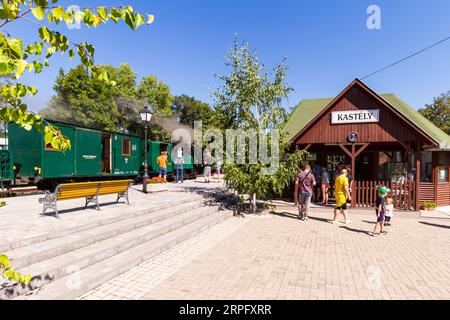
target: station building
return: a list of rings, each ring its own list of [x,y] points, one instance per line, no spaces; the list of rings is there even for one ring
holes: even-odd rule
[[[311,164],[325,166],[332,176],[340,164],[351,164],[351,174],[354,179],[352,183],[352,207],[370,207],[374,205],[379,187],[383,185],[390,187],[396,208],[408,210],[418,210],[425,201],[433,201],[439,206],[450,206],[450,136],[441,130],[394,94],[379,94],[358,79],[354,79],[336,98],[313,99],[303,100],[291,113],[286,127],[289,137],[296,149],[309,151],[308,160]]]

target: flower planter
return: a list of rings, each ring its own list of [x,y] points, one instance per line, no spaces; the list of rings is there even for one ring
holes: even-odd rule
[[[147,191],[150,193],[160,192],[164,191],[168,191],[168,185],[166,184],[148,184],[147,187]]]
[[[424,209],[427,211],[435,211],[435,207],[425,207]]]

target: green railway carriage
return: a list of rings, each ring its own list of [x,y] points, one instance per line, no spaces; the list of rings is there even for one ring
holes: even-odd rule
[[[14,124],[8,125],[9,150],[14,160],[16,178],[31,182],[37,182],[37,180],[78,180],[86,178],[119,177],[130,177],[139,175],[141,142],[138,137],[119,133],[100,131],[52,121],[54,125],[58,127],[62,134],[70,139],[72,148],[65,152],[56,151],[49,145],[45,145],[43,136],[34,129],[27,131]]]
[[[11,164],[14,158],[14,166],[5,167],[1,173],[2,177],[7,177],[11,180],[29,183],[37,183],[41,189],[52,189],[58,181],[83,181],[111,179],[121,179],[125,177],[139,179],[142,175],[144,156],[144,140],[137,136],[114,132],[102,131],[61,122],[46,120],[58,128],[62,134],[70,139],[72,148],[65,152],[56,151],[49,145],[45,145],[43,136],[34,129],[27,131],[12,123],[8,125],[8,131],[9,149],[1,156]],[[149,164],[149,175],[157,175],[159,171],[156,159],[162,151],[168,151],[170,156],[173,147],[172,143],[150,141],[148,145],[147,160]],[[193,171],[191,156],[186,156],[184,169]],[[167,172],[173,174],[173,163],[169,160]]]

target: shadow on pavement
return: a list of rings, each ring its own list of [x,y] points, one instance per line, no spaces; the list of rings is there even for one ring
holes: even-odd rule
[[[360,230],[348,227],[349,226],[342,226],[339,228],[345,229],[352,232],[366,234],[368,235],[369,233],[369,231],[365,230]]]
[[[430,226],[442,228],[446,229],[450,229],[450,226],[447,225],[437,224],[421,221],[419,221],[419,223]]]

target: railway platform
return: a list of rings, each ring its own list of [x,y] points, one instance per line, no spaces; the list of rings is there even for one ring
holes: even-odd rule
[[[1,279],[0,284],[0,299],[74,299],[107,280],[114,277],[154,255],[158,254],[232,216],[233,212],[222,207],[220,198],[225,192],[222,182],[207,184],[192,179],[182,184],[168,183],[168,191],[148,194],[141,193],[142,185],[133,185],[129,192],[130,206],[123,202],[115,203],[116,195],[101,196],[100,212],[91,207],[84,209],[84,199],[65,200],[58,203],[59,219],[52,215],[41,216],[42,206],[38,201],[42,195],[32,195],[2,199],[8,204],[0,209],[0,253],[8,256],[14,268],[24,274],[31,274],[33,281],[26,287]],[[73,286],[73,277],[79,279],[78,285]]]

